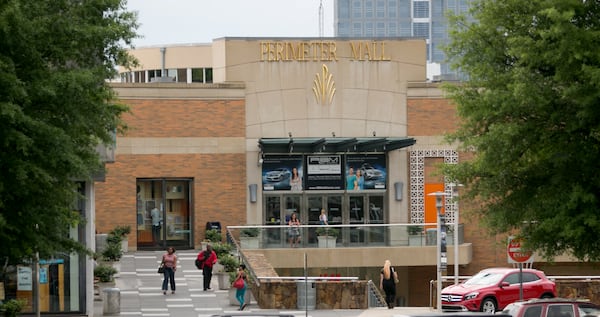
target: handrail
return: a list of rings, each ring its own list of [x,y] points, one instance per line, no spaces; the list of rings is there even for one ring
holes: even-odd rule
[[[386,302],[385,298],[379,289],[375,285],[375,283],[371,280],[369,280],[367,284],[368,286],[369,291],[375,296],[378,305],[374,307],[382,307],[387,306],[387,302]]]
[[[248,272],[253,282],[259,287],[260,283],[255,273],[248,260],[243,253],[244,252],[240,252],[240,246],[237,240],[235,239],[230,230],[227,226],[226,231],[227,241],[229,241],[233,243],[235,247],[238,252],[238,256],[241,257],[242,261],[241,262],[246,264],[246,269]]]
[[[410,246],[419,247],[435,245],[437,233],[436,224],[432,223],[413,224],[409,223],[384,223],[378,224],[362,223],[336,224],[323,225],[317,224],[309,224],[299,225],[300,240],[294,242],[298,247],[311,248],[324,246],[329,247],[388,246]],[[245,229],[255,229],[258,234],[255,239],[250,238],[237,241],[242,249],[265,249],[286,247],[292,243],[289,234],[290,225],[275,222],[272,224],[227,226],[227,230],[232,236],[237,237],[243,236]],[[460,245],[464,243],[464,224],[459,224],[458,242],[454,242],[454,235],[447,236],[447,245]],[[329,234],[329,238],[326,242],[319,234],[322,228],[332,229],[333,235]],[[453,230],[453,226],[449,224],[449,230]],[[330,238],[335,237],[335,242]]]
[[[279,276],[275,277],[271,276],[261,276],[263,277],[258,277],[256,278],[267,280],[275,279],[284,280],[351,280],[356,281],[360,279],[357,277],[336,277],[314,276],[307,276],[309,277],[301,276]]]

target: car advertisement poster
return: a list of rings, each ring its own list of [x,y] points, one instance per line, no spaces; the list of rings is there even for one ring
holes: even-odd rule
[[[264,191],[284,190],[297,191],[303,190],[303,160],[301,155],[286,155],[284,156],[266,156],[263,158],[262,169],[262,182]]]
[[[345,170],[346,180],[346,190],[359,190],[386,189],[386,159],[384,154],[378,154],[376,155],[346,155],[346,162]]]
[[[309,190],[336,190],[343,189],[342,159],[340,155],[312,155],[306,157],[306,188]]]

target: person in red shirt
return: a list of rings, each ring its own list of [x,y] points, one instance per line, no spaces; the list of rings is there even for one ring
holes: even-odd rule
[[[202,251],[198,254],[197,259],[200,263],[200,269],[202,269],[203,277],[203,291],[211,290],[210,284],[211,282],[213,265],[217,263],[217,257],[216,253],[212,249],[212,245],[208,244],[205,251]]]

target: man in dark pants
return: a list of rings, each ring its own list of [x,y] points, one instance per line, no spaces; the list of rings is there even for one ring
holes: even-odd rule
[[[201,268],[203,272],[203,290],[206,291],[211,289],[210,286],[212,274],[213,265],[217,263],[217,257],[216,253],[212,249],[212,245],[208,244],[205,251],[201,251],[196,258],[201,262]]]

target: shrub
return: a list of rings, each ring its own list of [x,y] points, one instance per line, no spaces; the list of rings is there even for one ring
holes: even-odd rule
[[[25,300],[21,299],[10,299],[0,304],[0,310],[3,314],[3,316],[10,317],[14,317],[18,315],[26,304],[27,303]]]
[[[131,230],[131,228],[129,225],[125,225],[123,226],[116,226],[113,230],[109,232],[109,235],[117,236],[123,238],[130,234]]]
[[[245,237],[258,237],[260,233],[260,228],[255,227],[252,227],[248,228],[241,229],[240,236]]]
[[[107,240],[106,239],[107,244],[106,248],[101,252],[103,258],[108,261],[119,261],[123,254],[121,246],[121,242],[131,231],[131,226],[117,226],[112,230],[108,233]]]
[[[109,282],[113,281],[114,274],[118,272],[115,268],[109,265],[103,264],[99,264],[94,270],[94,277],[98,278],[100,282]]]
[[[421,225],[412,225],[408,227],[408,231],[409,235],[417,235],[422,233],[423,231],[423,226]]]
[[[225,254],[227,255],[224,255],[218,259],[219,264],[223,265],[225,273],[226,272],[233,272],[239,267],[240,263],[237,258],[229,254]]]
[[[219,259],[224,256],[229,255],[229,254],[233,249],[233,247],[231,245],[223,243],[218,242],[216,243],[211,244],[213,250],[216,254]]]
[[[211,229],[206,231],[206,240],[213,242],[221,242],[222,240],[222,236],[219,230],[217,229]]]
[[[103,259],[107,261],[119,261],[123,254],[120,242],[120,239],[117,243],[113,242],[108,242],[111,240],[107,239],[107,245],[105,249],[101,252]]]
[[[323,226],[325,227],[320,227],[315,231],[318,237],[319,236],[327,236],[338,237],[340,232],[339,233],[339,229],[333,228],[327,227],[329,226]]]

